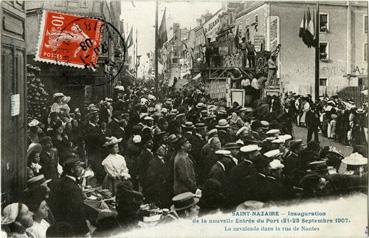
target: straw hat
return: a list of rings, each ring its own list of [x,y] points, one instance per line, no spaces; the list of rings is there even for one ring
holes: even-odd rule
[[[247,145],[242,147],[241,146],[240,151],[244,153],[248,153],[256,151],[260,151],[262,149],[257,145]]]
[[[224,128],[228,128],[229,126],[229,125],[226,119],[221,119],[218,121],[218,125],[217,123],[216,128],[220,129]]]
[[[37,119],[33,119],[28,125],[30,127],[34,127],[39,125],[40,123]]]
[[[280,161],[280,160],[275,159],[269,163],[269,167],[271,170],[275,170],[284,168],[285,167]]]
[[[171,207],[172,210],[180,211],[191,207],[195,205],[199,202],[199,198],[196,197],[195,194],[194,194],[190,192],[186,192],[184,193],[179,194],[175,196],[174,196],[172,200],[173,204]]]
[[[251,201],[246,201],[242,203],[237,206],[236,211],[247,210],[256,210],[260,209],[264,207],[264,203],[259,201],[255,201],[249,200]]]
[[[59,92],[55,93],[54,92],[53,97],[54,99],[58,97],[64,97],[65,95],[63,93]]]
[[[105,147],[117,144],[121,142],[122,140],[122,138],[118,139],[116,137],[112,136],[113,137],[107,137],[107,141],[105,142],[103,146]]]
[[[361,154],[357,153],[352,153],[351,155],[343,159],[342,162],[348,165],[366,165],[368,163],[368,159],[362,156]]]

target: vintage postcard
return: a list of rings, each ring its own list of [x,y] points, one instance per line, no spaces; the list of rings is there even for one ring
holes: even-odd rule
[[[49,238],[54,237],[263,237],[353,237],[368,237],[368,1],[332,1],[166,0],[1,0],[0,4],[1,48],[0,68],[1,122],[1,237]]]

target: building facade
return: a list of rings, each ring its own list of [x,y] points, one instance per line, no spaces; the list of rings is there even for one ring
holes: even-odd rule
[[[278,59],[279,70],[278,74],[284,91],[292,91],[302,94],[314,94],[315,66],[315,50],[306,46],[299,37],[299,27],[305,11],[309,8],[312,14],[316,6],[316,2],[250,2],[237,16],[236,23],[243,35],[254,43],[257,51],[260,43],[265,42],[266,51],[275,49],[276,45],[281,44],[281,50]],[[320,83],[320,95],[324,94],[333,95],[347,87],[364,85],[367,77],[367,23],[367,4],[363,2],[320,2]]]

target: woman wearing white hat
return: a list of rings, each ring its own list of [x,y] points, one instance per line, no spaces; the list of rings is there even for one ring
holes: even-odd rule
[[[32,226],[34,222],[32,216],[33,214],[28,208],[25,204],[19,203],[12,203],[4,208],[2,214],[3,214],[1,224],[2,228],[6,227],[9,230],[8,237],[17,238],[21,238],[34,237],[34,235],[27,231],[27,228],[32,227]]]
[[[105,170],[107,174],[103,182],[103,187],[108,189],[115,195],[118,182],[122,180],[127,180],[131,178],[127,167],[126,162],[124,157],[118,154],[119,150],[118,143],[122,141],[122,138],[118,139],[115,137],[109,137],[107,141],[103,146],[108,148],[110,153],[101,163]]]
[[[54,102],[51,107],[50,114],[51,112],[55,112],[59,113],[60,112],[60,108],[62,104],[62,98],[66,96],[62,93],[58,92],[56,93],[54,93],[53,96]]]

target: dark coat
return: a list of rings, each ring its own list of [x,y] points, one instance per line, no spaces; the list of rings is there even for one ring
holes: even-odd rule
[[[143,149],[140,154],[138,158],[138,171],[139,181],[141,185],[143,190],[143,194],[147,193],[146,192],[147,187],[146,185],[147,177],[146,179],[147,173],[147,171],[150,163],[154,158],[154,156],[152,152],[147,149]]]
[[[54,150],[49,153],[45,152],[47,151],[42,151],[40,155],[40,165],[42,166],[41,173],[44,174],[45,178],[46,179],[50,179],[54,180],[58,178],[57,165],[58,165],[57,154],[56,150]]]
[[[305,173],[301,168],[302,168],[301,161],[298,154],[292,152],[292,151],[288,151],[286,155],[283,160],[284,167],[283,171],[286,177],[286,183],[290,185],[297,185],[300,180]]]
[[[314,129],[312,130],[317,130],[320,125],[320,121],[319,116],[317,112],[308,111],[306,114],[306,124],[307,128]]]
[[[126,149],[124,155],[129,172],[132,177],[136,177],[136,176],[138,173],[138,158],[141,152],[141,147],[133,142],[133,136],[131,136],[128,140],[126,145]]]
[[[72,152],[72,146],[70,141],[67,136],[63,135],[62,136],[62,140],[57,139],[55,134],[52,138],[52,142],[54,147],[56,148],[58,152],[58,156],[61,164],[63,164],[64,161],[69,153]]]
[[[87,216],[86,218],[84,200],[81,189],[77,183],[70,178],[64,177],[56,184],[51,188],[50,199],[50,207],[54,215],[57,222],[65,222],[69,223],[72,227],[75,234],[79,236],[82,236],[89,232],[89,229],[86,223]]]
[[[246,198],[249,196],[250,192],[249,179],[248,181],[249,176],[256,174],[257,170],[252,162],[247,160],[242,160],[236,167],[232,168],[229,180],[228,186],[226,186],[226,194],[228,203],[227,206],[232,206],[237,205],[247,200]]]
[[[89,157],[89,159],[93,160],[98,156],[100,155],[101,145],[102,147],[101,143],[100,130],[98,126],[94,126],[89,123],[88,122],[85,128],[85,136],[86,150]]]
[[[218,128],[218,136],[221,142],[222,147],[223,146],[228,143],[233,141],[232,140],[232,139],[230,134],[225,130],[220,129],[220,131]]]
[[[209,173],[208,178],[209,179],[215,179],[221,183],[223,188],[226,184],[227,178],[226,174],[225,167],[220,161],[217,161],[212,167]]]
[[[148,201],[153,202],[159,207],[162,208],[169,207],[171,203],[171,198],[168,190],[166,186],[167,185],[167,181],[169,174],[169,170],[168,165],[164,161],[159,158],[155,157],[154,159],[149,162],[149,166],[147,170],[146,182],[145,183],[147,188],[144,195]]]
[[[191,134],[185,133],[184,136],[188,139],[192,146],[192,149],[190,153],[191,157],[193,160],[195,168],[196,174],[197,175],[199,175],[201,173],[202,169],[202,165],[201,160],[203,159],[201,155],[201,151],[203,147],[205,144],[205,142],[200,135],[195,134]],[[197,177],[197,181],[199,181],[202,179],[199,177]]]
[[[193,163],[189,156],[188,156],[177,154],[174,159],[174,195],[186,192],[190,192],[195,193],[197,188],[196,181],[196,177]]]

